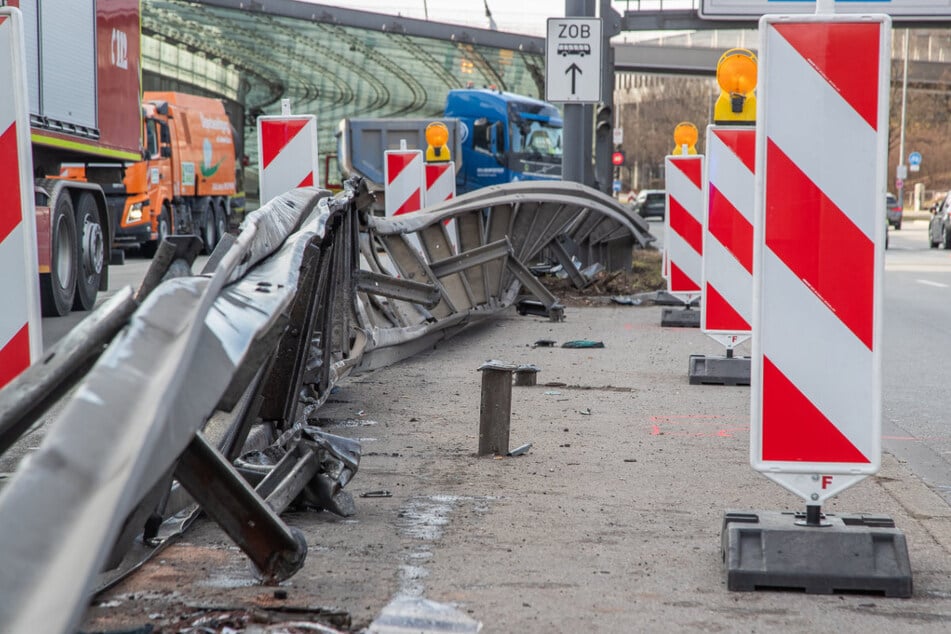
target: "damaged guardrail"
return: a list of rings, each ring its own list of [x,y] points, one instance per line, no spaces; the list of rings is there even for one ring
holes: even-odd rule
[[[572,234],[592,252],[623,239],[646,245],[653,238],[628,218],[621,206],[584,187],[562,183],[494,188],[394,220],[371,216],[371,200],[361,181],[353,179],[335,198],[320,189],[293,190],[249,215],[236,239],[223,240],[200,275],[190,274],[196,247],[187,239],[164,243],[138,293],[126,288],[102,305],[40,361],[0,392],[0,449],[8,448],[61,398],[65,403],[42,442],[0,492],[0,632],[70,632],[78,625],[90,594],[114,582],[187,528],[201,508],[242,548],[266,583],[288,578],[302,566],[307,549],[303,535],[278,516],[293,503],[350,515],[355,505],[344,488],[359,469],[360,443],[323,432],[313,422],[334,385],[347,374],[389,364],[510,306],[524,287],[541,302],[552,319],[564,318],[560,304],[531,274],[525,263]],[[448,234],[447,220],[455,220],[456,236]]]

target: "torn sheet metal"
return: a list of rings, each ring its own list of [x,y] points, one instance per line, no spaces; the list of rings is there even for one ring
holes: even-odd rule
[[[212,277],[177,278],[160,284],[147,298],[88,374],[49,430],[41,446],[22,465],[0,494],[0,559],[5,563],[0,579],[0,631],[69,632],[77,626],[96,575],[102,567],[126,517],[183,452],[214,409],[245,352],[293,297],[297,269],[283,258],[271,258],[274,277],[267,278],[268,267],[254,269],[225,291],[225,284],[249,254],[265,250],[258,239],[271,240],[267,218],[249,222]],[[296,242],[286,241],[282,249],[296,254],[321,224],[312,218],[309,233]],[[262,295],[254,291],[265,280],[274,291]],[[296,193],[288,198],[297,204],[309,195]],[[239,304],[250,310],[233,310]]]

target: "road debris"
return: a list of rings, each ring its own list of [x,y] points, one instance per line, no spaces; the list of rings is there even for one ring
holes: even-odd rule
[[[532,446],[532,443],[526,443],[508,452],[507,456],[514,457],[519,456],[527,453]]]
[[[476,634],[482,630],[482,623],[471,618],[449,605],[422,598],[401,597],[395,599],[383,609],[378,617],[372,622],[367,630],[367,634],[435,634],[451,632],[455,634]]]
[[[388,498],[392,497],[393,493],[385,489],[383,490],[368,491],[360,494],[360,498]]]
[[[583,340],[566,341],[561,347],[564,348],[574,349],[589,348],[605,348],[603,341]]]

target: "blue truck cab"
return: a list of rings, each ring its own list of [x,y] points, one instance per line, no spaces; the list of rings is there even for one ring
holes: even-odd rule
[[[521,180],[560,180],[562,169],[562,139],[563,119],[558,109],[549,103],[515,94],[484,89],[459,89],[449,91],[444,114],[448,118],[456,118],[462,123],[461,140],[463,157],[462,168],[457,174],[457,193],[463,193],[483,187]]]

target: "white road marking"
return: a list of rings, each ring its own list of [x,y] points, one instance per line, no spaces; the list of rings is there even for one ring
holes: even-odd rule
[[[936,282],[929,280],[919,279],[915,282],[925,285],[942,288],[948,288],[948,284],[940,283],[941,282]]]

